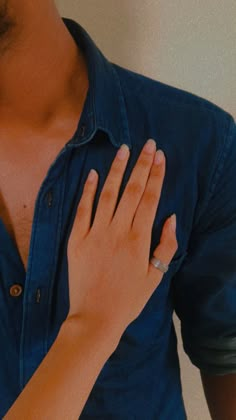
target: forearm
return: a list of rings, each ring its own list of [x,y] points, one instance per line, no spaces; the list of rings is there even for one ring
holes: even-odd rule
[[[209,375],[205,373],[201,372],[201,376],[204,390],[210,413],[213,420],[236,420],[236,373],[225,375],[220,376],[216,375]]]
[[[72,420],[78,418],[82,411],[94,384],[100,372],[106,361],[118,345],[119,339],[113,337],[103,329],[89,326],[81,322],[65,321],[62,326],[57,337],[40,365],[6,415],[3,420],[35,420],[52,419],[63,420],[68,419]]]

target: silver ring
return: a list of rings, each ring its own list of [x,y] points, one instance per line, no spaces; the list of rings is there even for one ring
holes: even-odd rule
[[[153,256],[150,261],[150,262],[154,267],[159,269],[161,272],[166,273],[168,271],[169,267],[169,265],[162,263],[160,260]]]

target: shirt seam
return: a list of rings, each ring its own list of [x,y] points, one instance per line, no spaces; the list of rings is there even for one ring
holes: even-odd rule
[[[216,190],[217,184],[219,179],[223,172],[227,156],[229,152],[230,148],[232,144],[234,120],[232,116],[228,113],[229,117],[226,119],[223,132],[224,133],[223,137],[222,146],[219,151],[216,160],[214,169],[211,178],[209,182],[209,191],[204,204],[204,210],[199,217],[199,221],[201,219],[210,202],[211,199]]]
[[[231,146],[233,137],[233,133],[234,119],[230,115],[227,129],[225,130],[225,134],[223,143],[222,150],[219,154],[218,159],[215,170],[215,174],[213,176],[212,184],[210,194],[211,195],[213,194],[216,187],[217,182],[221,175],[225,164],[227,155]]]
[[[119,66],[117,63],[110,61],[110,62],[117,72],[119,76],[120,82],[121,84],[125,83],[129,87],[129,81],[123,79],[119,73],[119,69],[130,72],[136,76],[143,77],[149,81],[158,84],[158,86],[163,86],[163,89],[168,89],[172,90],[172,94],[174,94],[173,89],[177,90],[176,94],[176,98],[170,98],[167,91],[164,95],[159,92],[156,92],[160,95],[156,99],[157,102],[167,102],[165,103],[181,106],[187,106],[185,107],[196,109],[196,107],[199,109],[204,109],[214,114],[218,113],[219,114],[225,114],[229,119],[232,118],[231,114],[219,106],[209,101],[205,98],[198,96],[194,93],[173,85],[170,85],[163,83],[159,80],[153,79],[148,76],[138,73],[132,71],[127,68]],[[134,93],[139,93],[139,89],[137,87]],[[140,89],[143,89],[143,86],[140,86]],[[183,95],[183,97],[180,96]]]

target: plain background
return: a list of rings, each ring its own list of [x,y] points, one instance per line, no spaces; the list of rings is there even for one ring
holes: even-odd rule
[[[56,2],[61,16],[71,18],[81,24],[89,34],[106,57],[111,61],[129,69],[165,83],[196,94],[213,102],[232,114],[236,119],[236,4],[235,0],[216,0],[212,1],[200,0],[178,0],[174,1],[158,0],[98,0],[57,0]],[[210,419],[202,388],[198,369],[193,366],[183,351],[178,319],[174,319],[178,335],[179,349],[184,399],[189,420],[206,420]]]

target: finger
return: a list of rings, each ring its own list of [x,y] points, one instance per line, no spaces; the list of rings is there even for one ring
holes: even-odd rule
[[[91,170],[88,176],[84,185],[83,192],[80,201],[78,205],[74,222],[71,234],[69,241],[72,246],[75,245],[78,240],[86,236],[90,229],[92,213],[93,205],[94,200],[98,182],[98,174],[95,170]],[[90,178],[91,172],[94,177]]]
[[[171,224],[171,217],[165,221],[164,226],[162,231],[159,245],[156,248],[152,254],[163,263],[169,265],[178,247],[178,244],[176,234],[173,230]],[[158,268],[154,267],[152,263],[151,264],[149,260],[147,279],[146,277],[147,287],[147,292],[151,295],[160,283],[165,273],[161,272]]]
[[[134,218],[132,226],[132,230],[143,238],[144,243],[146,239],[148,250],[150,246],[151,235],[153,224],[160,198],[162,189],[165,172],[165,165],[166,161],[163,151],[162,154],[163,159],[160,163],[156,161],[156,157],[158,156],[158,152],[156,152],[155,157],[147,184],[145,190],[138,207]]]
[[[156,149],[156,144],[154,140],[150,139],[144,146],[137,161],[132,173],[123,193],[112,222],[119,224],[123,229],[129,229],[133,220],[137,207],[140,201],[142,195],[146,186],[147,181],[153,161],[154,154]],[[146,148],[150,147],[149,150]]]
[[[109,225],[112,219],[117,201],[118,196],[121,184],[125,169],[126,168],[130,153],[128,146],[125,144],[120,147],[112,163],[110,171],[105,182],[102,190],[100,195],[96,211],[95,220],[94,218],[93,228],[98,227],[105,226]]]

